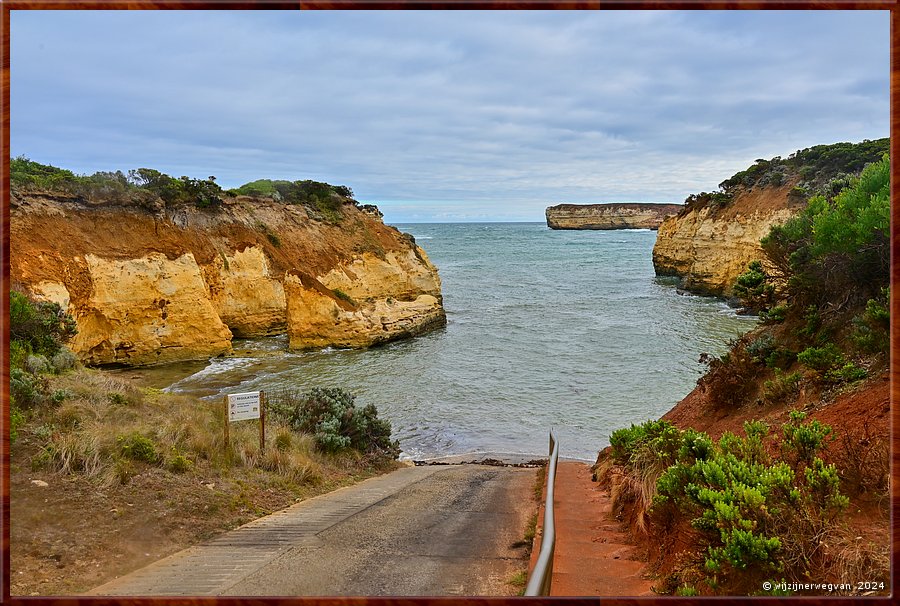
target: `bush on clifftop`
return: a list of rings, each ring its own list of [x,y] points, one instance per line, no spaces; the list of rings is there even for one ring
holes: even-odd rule
[[[358,205],[350,188],[342,185],[331,185],[327,183],[308,180],[301,180],[295,181],[261,179],[243,185],[229,191],[234,194],[241,195],[267,197],[290,204],[302,204],[316,211],[326,220],[333,223],[339,222],[342,216],[341,208],[346,204]]]
[[[11,184],[21,188],[64,192],[98,200],[152,205],[154,200],[160,200],[166,205],[193,204],[200,208],[215,208],[223,204],[223,197],[241,195],[266,197],[289,204],[301,204],[310,209],[314,218],[338,224],[343,217],[342,206],[349,204],[359,206],[350,187],[309,180],[290,181],[262,179],[247,183],[237,188],[225,191],[217,184],[215,176],[199,179],[184,176],[176,178],[154,169],[142,168],[128,171],[127,175],[121,171],[111,172],[97,172],[92,175],[76,175],[72,171],[38,163],[23,156],[10,159]],[[377,214],[377,206],[366,205],[364,209]]]
[[[686,207],[727,206],[740,188],[749,189],[756,187],[779,187],[791,181],[799,180],[789,194],[789,199],[802,201],[812,195],[832,195],[844,187],[853,175],[857,174],[869,163],[876,162],[885,154],[889,153],[890,138],[884,138],[856,143],[845,142],[815,146],[797,151],[786,158],[757,159],[753,165],[720,183],[718,191],[693,194],[686,199]]]

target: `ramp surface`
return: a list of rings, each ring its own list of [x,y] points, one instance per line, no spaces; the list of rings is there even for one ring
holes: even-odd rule
[[[512,590],[505,581],[523,567],[521,550],[511,546],[521,538],[527,521],[534,470],[476,465],[410,467],[305,501],[236,529],[206,543],[185,550],[91,591],[89,595],[140,595],[173,596],[196,595],[292,596],[387,595],[502,595]]]

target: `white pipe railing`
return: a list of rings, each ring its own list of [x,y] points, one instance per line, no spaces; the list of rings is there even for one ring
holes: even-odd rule
[[[555,547],[554,498],[554,490],[558,453],[558,440],[551,429],[550,436],[550,453],[547,468],[547,486],[543,528],[540,552],[525,591],[524,596],[549,596],[552,579],[553,560]]]

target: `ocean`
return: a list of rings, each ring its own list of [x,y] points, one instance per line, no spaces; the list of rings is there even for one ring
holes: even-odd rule
[[[722,300],[681,293],[673,279],[655,277],[650,256],[657,232],[646,230],[588,231],[553,231],[541,223],[468,223],[460,224],[403,224],[396,227],[413,235],[440,271],[448,322],[446,328],[412,339],[366,350],[326,350],[310,352],[287,352],[285,336],[234,342],[236,356],[164,371],[185,376],[167,389],[216,399],[226,392],[282,388],[340,387],[356,394],[359,404],[376,404],[380,416],[389,419],[406,458],[425,458],[456,454],[493,452],[545,456],[551,426],[559,437],[561,456],[592,461],[615,429],[661,416],[692,390],[704,367],[697,360],[702,352],[718,355],[727,350],[727,342],[753,327],[756,319],[737,315]]]

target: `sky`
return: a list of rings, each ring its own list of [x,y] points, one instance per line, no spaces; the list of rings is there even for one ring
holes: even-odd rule
[[[889,136],[889,13],[885,11],[641,11],[584,12],[376,11],[11,11],[11,154],[82,173],[150,167],[175,176],[214,177],[225,189],[261,178],[322,181],[350,186],[360,202],[378,204],[389,223],[477,221],[543,221],[546,206],[560,203],[681,202],[691,193],[708,191],[758,158],[782,157],[808,146]]]

